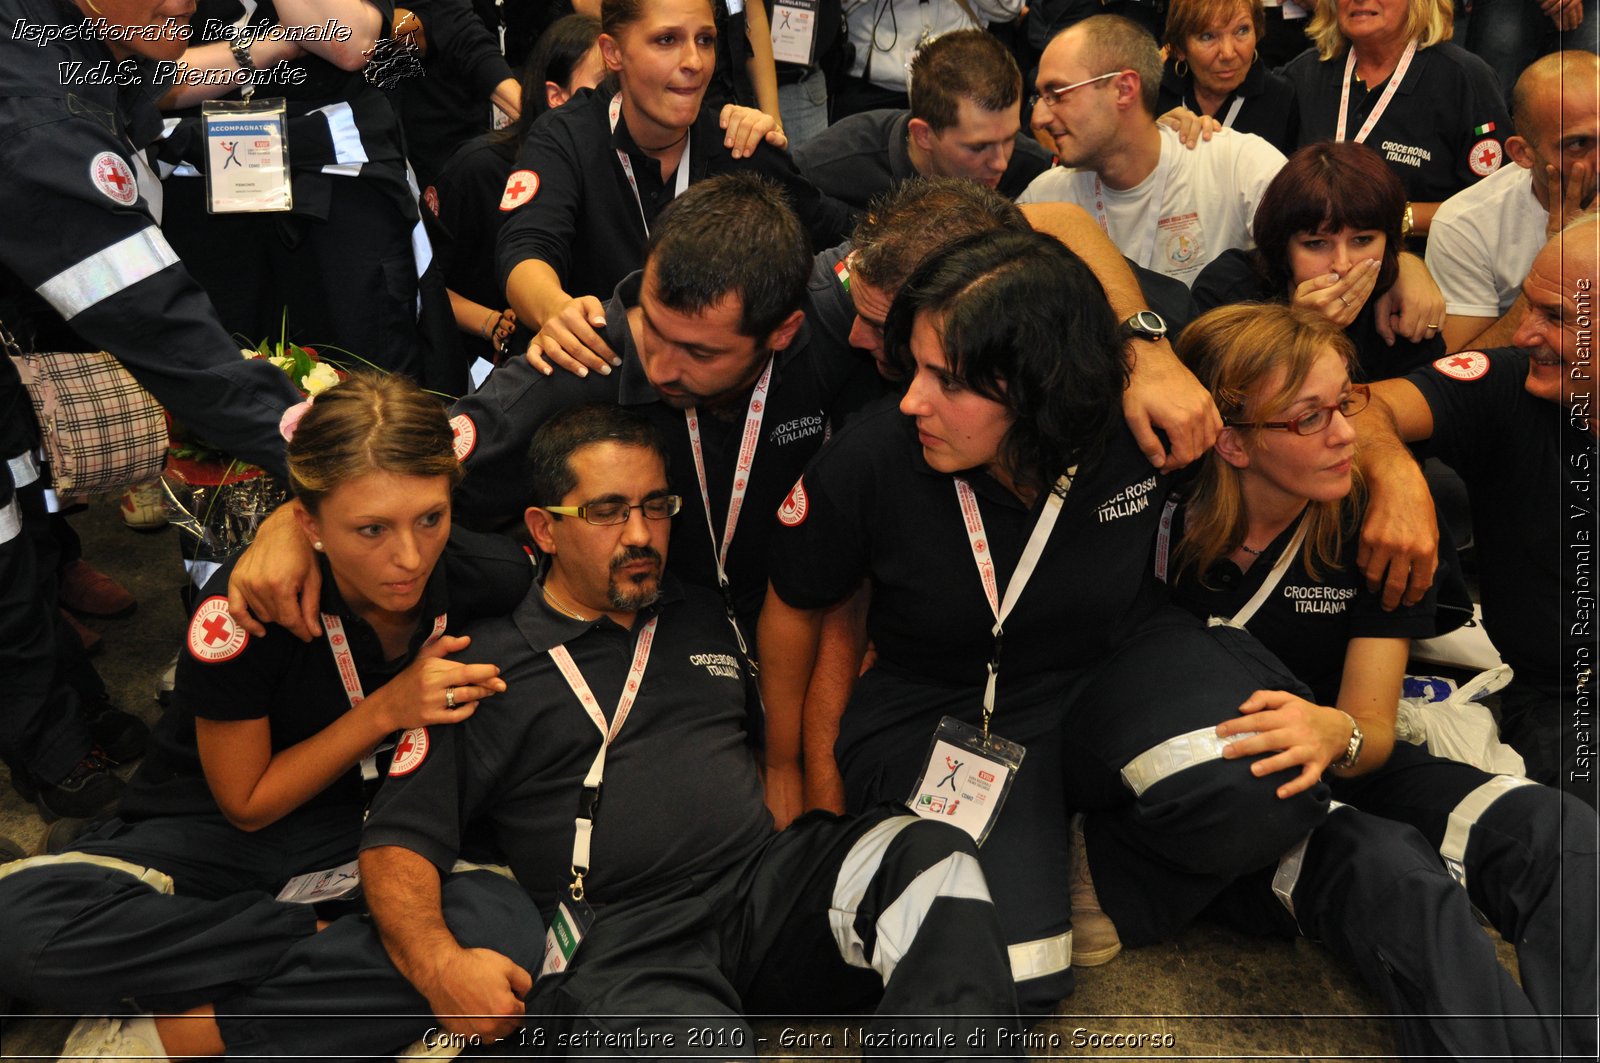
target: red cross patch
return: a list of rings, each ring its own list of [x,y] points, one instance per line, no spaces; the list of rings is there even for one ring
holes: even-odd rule
[[[1446,356],[1435,361],[1432,367],[1442,374],[1453,379],[1465,382],[1476,381],[1486,374],[1490,366],[1489,359],[1482,351],[1470,350]]]
[[[436,189],[433,185],[429,185],[423,192],[422,197],[423,201],[435,218],[439,217],[439,201]]]
[[[1503,160],[1503,147],[1499,141],[1491,137],[1487,137],[1476,142],[1469,151],[1468,163],[1471,170],[1480,177],[1489,175],[1499,169]]]
[[[539,176],[533,171],[524,169],[513,172],[509,177],[499,207],[501,211],[508,212],[516,209],[534,198],[539,188]]]
[[[808,499],[802,479],[797,481],[786,498],[777,511],[777,516],[781,524],[788,527],[797,527],[806,521],[809,508]]]
[[[228,611],[228,599],[222,596],[212,596],[201,603],[193,614],[187,637],[188,649],[197,660],[209,663],[220,663],[231,659],[239,654],[249,642],[249,634],[233,621]]]
[[[409,774],[421,766],[426,758],[430,744],[427,728],[417,727],[405,732],[396,744],[389,772],[389,777],[399,777]]]
[[[138,197],[137,182],[129,165],[121,156],[113,152],[107,151],[98,154],[91,160],[89,172],[92,181],[103,194],[122,205],[132,205]]]
[[[449,419],[453,435],[453,451],[458,462],[464,462],[476,448],[476,426],[467,414],[459,414]]]

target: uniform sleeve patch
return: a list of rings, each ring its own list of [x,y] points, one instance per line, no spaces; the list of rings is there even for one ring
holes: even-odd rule
[[[836,277],[843,291],[848,292],[850,287],[850,262],[854,252],[839,261],[834,267]]]
[[[1469,151],[1468,164],[1473,173],[1481,177],[1489,175],[1499,169],[1503,160],[1503,147],[1499,141],[1491,137],[1487,137],[1476,142]]]
[[[476,426],[467,414],[458,414],[450,419],[453,436],[453,451],[458,462],[465,462],[475,449],[477,434]]]
[[[1449,378],[1465,382],[1475,381],[1481,378],[1488,372],[1490,365],[1487,355],[1480,351],[1468,350],[1444,357],[1433,362],[1433,369]]]
[[[797,527],[804,523],[808,515],[809,509],[808,497],[802,479],[798,480],[778,509],[777,516],[780,523],[788,527]]]
[[[440,212],[438,195],[436,189],[433,185],[429,185],[423,192],[423,201],[433,215],[437,218]]]
[[[248,632],[231,619],[228,609],[228,599],[222,596],[211,596],[201,603],[193,614],[187,636],[187,646],[192,656],[203,663],[218,663],[230,660],[242,652],[249,640]]]
[[[513,172],[509,177],[499,207],[501,211],[508,212],[516,209],[534,198],[539,188],[539,176],[533,171],[524,169]]]
[[[120,155],[106,150],[96,155],[90,162],[89,173],[92,183],[107,197],[124,206],[132,205],[138,197],[137,181],[128,163]]]
[[[400,777],[410,774],[423,764],[428,753],[430,743],[427,729],[422,726],[406,731],[396,744],[389,772],[389,777]]]

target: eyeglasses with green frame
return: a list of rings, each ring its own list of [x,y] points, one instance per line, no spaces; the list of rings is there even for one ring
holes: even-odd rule
[[[610,526],[626,524],[635,508],[641,510],[646,518],[652,520],[666,520],[674,516],[681,510],[682,497],[678,495],[661,495],[651,497],[635,505],[619,500],[607,500],[580,506],[549,506],[539,507],[550,513],[581,518],[591,525]]]
[[[1370,402],[1370,387],[1364,384],[1352,384],[1346,397],[1336,404],[1315,408],[1287,421],[1261,422],[1227,421],[1228,426],[1238,428],[1254,428],[1290,431],[1303,436],[1316,435],[1331,426],[1333,412],[1337,411],[1344,417],[1352,417],[1364,410]]]

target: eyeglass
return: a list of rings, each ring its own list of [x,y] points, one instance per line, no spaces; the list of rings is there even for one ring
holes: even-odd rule
[[[1332,421],[1332,414],[1336,410],[1343,416],[1348,418],[1360,413],[1370,404],[1370,388],[1366,384],[1351,385],[1348,395],[1337,404],[1316,408],[1287,421],[1267,422],[1249,422],[1227,421],[1228,426],[1239,428],[1254,428],[1284,430],[1304,436],[1315,435],[1328,428]]]
[[[664,495],[650,498],[634,506],[622,501],[603,501],[581,506],[546,506],[541,508],[550,513],[581,518],[591,525],[608,526],[625,524],[629,519],[634,508],[640,510],[648,520],[665,520],[674,516],[681,510],[682,498],[677,495]]]
[[[1126,71],[1120,70],[1100,75],[1062,87],[1038,90],[1030,96],[1027,102],[1029,111],[1033,110],[1041,100],[1046,101],[1048,106],[1054,106],[1062,102],[1067,94],[1082,87],[1119,76]]]

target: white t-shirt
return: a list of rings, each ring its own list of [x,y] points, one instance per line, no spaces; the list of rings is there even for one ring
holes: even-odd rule
[[[1533,195],[1532,170],[1509,164],[1446,200],[1437,210],[1428,233],[1426,263],[1446,299],[1447,313],[1480,318],[1499,318],[1512,306],[1535,257],[1546,243],[1547,212]]]
[[[1175,131],[1161,125],[1161,158],[1154,171],[1132,189],[1120,191],[1103,186],[1097,205],[1095,172],[1055,167],[1036,178],[1018,199],[1019,203],[1063,201],[1076,204],[1098,220],[1125,256],[1152,270],[1191,285],[1202,269],[1225,250],[1252,248],[1251,225],[1261,194],[1286,161],[1284,155],[1260,136],[1223,129],[1191,150],[1184,148]]]

